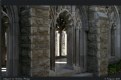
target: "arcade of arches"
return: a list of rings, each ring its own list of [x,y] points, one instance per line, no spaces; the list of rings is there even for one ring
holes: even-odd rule
[[[46,76],[94,76],[94,75],[98,76],[107,75],[108,73],[108,65],[117,61],[121,60],[121,22],[120,18],[121,18],[121,6],[10,6],[2,5],[1,15],[2,15],[1,19],[0,34],[0,68],[1,66],[0,76],[33,76],[37,77]]]

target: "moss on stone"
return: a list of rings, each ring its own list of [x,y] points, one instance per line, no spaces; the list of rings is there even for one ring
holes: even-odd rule
[[[120,73],[121,71],[121,59],[120,61],[114,64],[109,64],[108,69],[108,74],[110,75],[111,74]]]

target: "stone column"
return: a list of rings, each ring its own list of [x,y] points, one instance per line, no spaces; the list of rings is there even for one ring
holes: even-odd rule
[[[79,65],[82,73],[84,70],[84,33],[82,32],[84,32],[82,28],[79,30],[79,42],[80,40],[79,44],[80,48],[79,49]]]
[[[86,31],[82,29],[83,41],[83,71],[84,73],[87,69],[87,49],[88,51],[87,44],[87,35]]]
[[[88,9],[90,10],[89,13],[89,22],[90,26],[89,24],[90,29],[89,27],[88,42],[88,57],[87,55],[88,62],[87,60],[88,64],[87,67],[88,71],[93,72],[95,76],[96,74],[97,76],[106,75],[108,70],[108,29],[109,25],[108,27],[109,24],[107,14],[105,12],[105,6],[98,6],[100,7],[94,6],[92,6]]]
[[[74,26],[73,28],[73,64],[76,65],[76,53],[75,55],[76,51],[76,30]]]
[[[31,15],[30,8],[26,8],[25,6],[25,9],[21,10],[20,15],[19,19],[20,17],[20,32],[21,30],[19,37],[20,35],[19,39],[20,43],[20,49],[19,53],[20,52],[19,57],[20,61],[19,59],[19,76],[30,76],[31,74],[31,37],[32,39],[31,32],[31,25],[30,21],[31,23],[30,17],[31,19],[30,13]]]
[[[82,51],[81,46],[83,45],[80,45],[80,31],[79,27],[76,27],[76,32],[75,30],[76,34],[75,37],[76,35],[76,43],[75,41],[76,45],[75,50],[76,50],[74,54],[76,55],[75,58],[76,61],[74,70],[78,73],[80,73],[81,70],[80,59],[82,63],[82,59],[80,55],[81,55],[80,50],[81,49]]]
[[[68,27],[67,32],[67,64],[69,68],[73,69],[73,47],[74,49],[73,44],[73,27]]]
[[[12,22],[8,28],[8,45],[7,50],[8,48],[7,59],[7,76],[13,76],[13,29]]]
[[[53,25],[52,25],[50,29],[50,69],[55,71],[55,29]],[[56,33],[56,35],[57,35],[57,34]],[[56,37],[57,39],[57,36]],[[57,47],[57,46],[56,45],[56,47]],[[58,50],[57,49],[57,51],[58,51]]]
[[[18,71],[19,57],[19,43],[18,42],[19,38],[18,40],[19,33],[18,35],[19,29],[18,31],[19,25],[18,20],[17,7],[13,6],[7,6],[8,14],[10,19],[8,29],[8,51],[7,55],[8,53],[7,58],[7,75],[10,76],[18,76]]]
[[[75,52],[76,56],[76,66],[79,67],[79,50],[80,48],[79,43],[80,39],[79,36],[80,38],[79,33],[79,28],[76,28],[76,54]]]
[[[98,55],[97,53],[98,63],[98,75],[100,76],[109,74],[108,73],[108,37],[109,23],[107,17],[101,16],[100,17],[98,28],[98,31],[97,29],[98,33],[97,35],[99,36],[97,37],[98,43],[98,53],[97,51]],[[100,18],[103,17],[104,17],[104,19]]]
[[[73,33],[72,31],[73,37],[73,65],[76,65],[76,53],[75,55],[76,51],[76,22],[77,24],[76,20],[76,16],[75,18],[76,12],[76,6],[72,6],[72,14],[70,15],[72,15],[74,20],[73,25]]]
[[[13,25],[14,23],[13,29],[13,33],[14,31],[13,36],[13,52],[14,50],[13,57],[13,76],[18,76],[19,70],[19,41],[20,43],[19,38],[19,34],[20,36],[19,31],[19,19],[18,15],[17,11],[18,13],[17,7],[14,7],[14,11],[16,11],[15,17],[16,16],[14,20],[14,21]]]
[[[34,77],[40,77],[49,76],[50,66],[50,46],[53,47],[53,45],[50,45],[50,34],[49,19],[49,6],[31,6],[31,76]]]

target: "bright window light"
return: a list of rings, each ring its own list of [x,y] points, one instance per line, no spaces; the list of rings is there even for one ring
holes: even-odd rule
[[[7,72],[6,71],[7,68],[1,68],[2,73],[3,72]]]
[[[56,62],[54,63],[61,64],[66,64],[68,62]]]
[[[2,70],[7,68],[1,68]]]
[[[1,70],[2,72],[6,72],[6,70]]]

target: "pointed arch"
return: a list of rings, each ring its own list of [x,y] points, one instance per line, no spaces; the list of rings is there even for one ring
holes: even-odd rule
[[[18,75],[18,71],[19,57],[19,36],[18,38],[19,32],[19,23],[18,14],[17,7],[15,6],[10,6],[4,5],[5,10],[6,8],[6,14],[3,10],[2,13],[3,11],[3,16],[7,16],[9,20],[9,24],[8,27],[9,25],[8,30],[8,38],[7,39],[8,45],[7,50],[8,48],[7,57],[7,76],[17,76]]]
[[[107,9],[107,13],[109,20],[109,62],[111,62],[111,63],[116,61],[120,59],[121,55],[120,56],[121,49],[120,51],[121,45],[120,47],[121,41],[121,29],[120,25],[121,27],[120,22],[120,18],[119,11],[117,6],[109,6]]]

